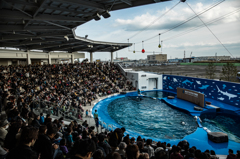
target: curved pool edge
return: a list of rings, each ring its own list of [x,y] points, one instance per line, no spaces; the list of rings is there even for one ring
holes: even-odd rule
[[[168,139],[163,139],[148,137],[127,129],[126,130],[125,134],[129,134],[130,137],[138,138],[136,137],[140,136],[146,139],[151,139],[155,141],[158,141],[170,143],[172,145],[176,145],[180,142],[178,141],[186,140],[189,142],[190,146],[195,146],[202,151],[204,151],[208,149],[213,150],[217,153],[215,154],[223,155],[227,155],[228,153],[228,149],[232,149],[235,151],[239,149],[240,145],[240,143],[235,142],[231,140],[227,143],[218,144],[214,143],[209,140],[208,141],[207,131],[202,128],[198,127],[195,132],[192,133],[186,136],[182,139],[172,139],[171,137]],[[119,124],[109,116],[107,108],[110,103],[114,100],[120,98],[131,96],[138,96],[138,92],[130,92],[130,93],[114,95],[113,96],[109,96],[95,104],[95,105],[92,109],[92,114],[94,114],[95,110],[98,110],[99,121],[101,121],[101,127],[102,125],[105,129],[110,130],[112,130],[123,127]],[[168,104],[172,106],[177,109],[179,109],[183,111],[187,111],[189,113],[193,116],[196,116],[194,112],[192,112],[192,110],[177,106],[176,104],[169,102],[165,102]],[[162,100],[164,101],[168,98],[157,98],[158,100]],[[166,91],[164,90],[153,90],[156,91]],[[102,124],[102,122],[105,123],[107,124]],[[169,91],[167,91],[171,93],[173,92]],[[148,97],[150,96],[146,96],[144,97]],[[200,114],[197,116],[200,116],[201,112]]]

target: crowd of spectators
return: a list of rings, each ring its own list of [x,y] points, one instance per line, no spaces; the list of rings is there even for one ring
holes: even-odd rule
[[[85,123],[86,127],[74,121],[67,125],[66,125],[62,118],[53,120],[47,120],[50,119],[49,115],[43,120],[45,120],[43,124],[36,125],[30,124],[27,126],[21,119],[17,119],[16,121],[9,123],[5,120],[1,125],[1,134],[4,132],[6,136],[0,135],[3,142],[0,146],[0,158],[3,159],[62,159],[135,159],[217,159],[216,153],[212,150],[207,150],[203,152],[194,146],[190,147],[188,142],[185,140],[181,141],[176,145],[171,146],[171,144],[164,142],[154,142],[150,139],[144,139],[139,136],[137,139],[128,137],[130,135],[124,135],[125,128],[118,128],[110,132],[98,133],[94,132],[94,127],[90,127]],[[231,149],[229,149],[229,154],[226,159],[240,159],[240,151],[235,155]],[[8,127],[10,123],[10,127]]]
[[[55,112],[60,109],[64,112],[68,112],[70,110],[77,110],[78,114],[77,116],[81,115],[83,110],[81,106],[91,105],[92,101],[98,98],[98,96],[102,96],[114,93],[118,93],[120,89],[125,90],[130,90],[134,89],[131,85],[121,73],[117,66],[111,63],[79,63],[75,64],[54,65],[22,66],[0,66],[0,93],[2,104],[0,106],[5,108],[6,111],[10,111],[8,117],[10,118],[14,115],[12,111],[16,106],[22,117],[28,117],[24,108],[30,106],[31,108],[40,106],[45,107],[45,105],[40,105],[38,101],[45,101],[51,103],[54,107]]]
[[[150,139],[144,139],[139,136],[137,139],[128,137],[130,135],[124,135],[125,128],[118,128],[110,132],[98,133],[94,131],[96,127],[90,127],[86,121],[81,125],[75,120],[67,124],[63,117],[56,119],[52,119],[50,114],[44,115],[43,113],[39,114],[34,113],[33,109],[35,100],[43,100],[50,101],[55,104],[57,109],[61,109],[65,111],[74,108],[79,109],[99,96],[113,93],[128,89],[134,89],[114,64],[92,63],[78,63],[80,64],[68,65],[25,66],[18,66],[0,67],[1,74],[0,75],[0,109],[5,111],[1,112],[0,121],[0,159],[91,159],[181,159],[216,159],[215,152],[207,150],[203,153],[195,147],[190,147],[189,143],[185,140],[176,145],[171,146],[169,143],[162,142],[154,142]],[[232,150],[229,150],[229,154],[227,159],[235,159],[240,158],[240,152],[235,155]]]

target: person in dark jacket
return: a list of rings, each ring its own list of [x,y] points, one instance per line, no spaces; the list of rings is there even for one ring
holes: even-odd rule
[[[40,159],[54,159],[54,154],[55,150],[59,149],[58,148],[58,145],[52,143],[51,139],[53,139],[56,134],[58,129],[50,123],[47,127],[47,134],[45,135],[39,135],[39,136],[35,144],[34,149],[38,154],[42,154],[40,155]]]
[[[112,132],[110,136],[109,143],[112,148],[113,149],[115,149],[112,151],[116,151],[115,150],[122,140],[123,135],[124,136],[125,129],[123,126],[120,130],[120,128],[115,129],[114,132]]]
[[[195,150],[192,148],[190,148],[188,153],[186,153],[186,155],[184,159],[193,159],[195,157],[194,152]]]
[[[36,115],[34,120],[32,122],[32,126],[35,126],[33,127],[39,128],[41,126],[39,122],[40,118],[40,116],[38,115]]]
[[[17,141],[16,137],[17,133],[19,133],[21,129],[21,124],[17,123],[15,123],[11,125],[9,129],[8,134],[7,134],[4,142],[5,148],[9,149],[10,151],[14,148],[15,148]]]
[[[233,150],[231,149],[229,149],[229,154],[226,159],[236,159],[237,157],[234,153],[233,155]]]
[[[106,142],[104,141],[105,137],[105,135],[101,134],[98,136],[98,140],[99,140],[98,146],[103,148],[105,152],[106,156],[107,155],[112,152],[110,151],[112,150],[110,145]]]
[[[72,154],[71,159],[89,159],[93,156],[92,155],[96,150],[96,146],[93,140],[92,140],[88,138],[87,139],[81,140],[79,140],[75,142],[71,152]]]
[[[38,129],[33,127],[25,127],[22,132],[20,140],[20,145],[9,152],[9,153],[6,158],[7,159],[15,159],[19,158],[24,159],[38,159],[36,152],[34,152],[31,148],[31,146],[33,146],[37,138],[38,134]]]

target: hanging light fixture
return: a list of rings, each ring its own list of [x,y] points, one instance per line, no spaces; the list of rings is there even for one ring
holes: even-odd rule
[[[142,41],[142,53],[145,53],[144,46],[144,41]]]
[[[159,43],[158,48],[161,48],[160,39],[160,35],[162,34],[159,34]]]
[[[135,53],[135,42],[134,45],[134,49],[133,53]]]
[[[163,42],[164,41],[161,41],[161,47]],[[162,53],[162,46],[161,48],[161,55]]]

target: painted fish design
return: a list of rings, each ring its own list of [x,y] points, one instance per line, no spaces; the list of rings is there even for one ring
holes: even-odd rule
[[[208,85],[201,85],[203,86],[198,88],[200,89],[206,89],[210,86]]]
[[[189,83],[192,84],[194,82],[188,81],[190,80],[186,80],[181,83],[185,84]]]
[[[217,85],[216,86],[218,90],[218,92],[222,93],[224,95],[229,97],[229,101],[232,97],[233,98],[237,97],[237,95],[231,94],[226,91],[226,92],[221,91]]]

